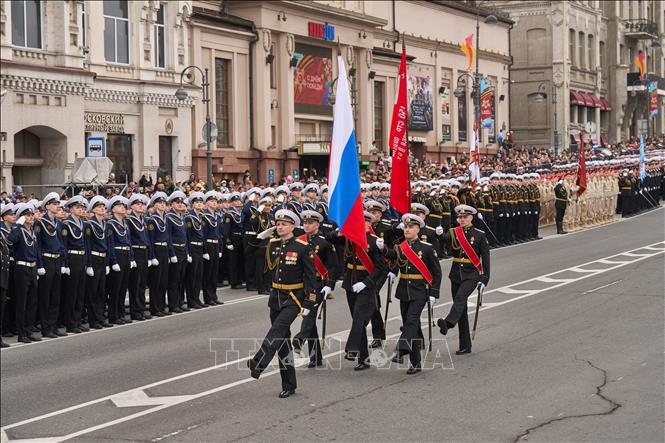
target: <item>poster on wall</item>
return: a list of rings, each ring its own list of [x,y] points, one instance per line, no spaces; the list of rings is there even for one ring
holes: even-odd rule
[[[449,124],[442,124],[442,141],[451,141],[452,139],[451,129],[451,125]]]
[[[467,113],[466,98],[466,94],[465,94],[457,100],[458,106],[458,141],[467,141]]]
[[[296,113],[301,113],[325,115],[332,115],[332,107],[328,101],[333,78],[332,49],[296,43],[294,58],[298,61],[294,73],[294,105]]]
[[[425,67],[414,67],[415,73],[408,74],[408,90],[409,112],[408,128],[412,130],[423,131],[429,131],[433,130],[433,107],[432,84],[432,76]]]

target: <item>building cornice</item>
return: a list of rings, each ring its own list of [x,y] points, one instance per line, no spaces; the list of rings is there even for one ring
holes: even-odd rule
[[[72,95],[84,95],[87,86],[86,83],[73,81],[58,80],[9,74],[3,74],[0,74],[0,81],[3,89],[26,92],[35,92],[47,94]]]

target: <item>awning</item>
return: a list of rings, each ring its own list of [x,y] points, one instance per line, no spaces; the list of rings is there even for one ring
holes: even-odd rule
[[[600,99],[601,103],[601,111],[612,111],[612,107],[608,100],[602,98]]]
[[[587,97],[590,97],[593,103],[593,105],[592,106],[596,108],[602,108],[601,100],[600,98],[595,96],[596,95],[587,95]]]
[[[583,93],[579,93],[582,97],[583,98],[583,102],[582,105],[589,107],[594,107],[594,105],[593,96]]]
[[[580,105],[584,106],[585,102],[581,94],[571,90],[570,93],[570,104],[573,105]]]

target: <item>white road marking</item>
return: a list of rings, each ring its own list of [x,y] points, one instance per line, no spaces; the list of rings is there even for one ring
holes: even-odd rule
[[[618,283],[622,281],[622,279],[615,281],[605,285],[592,289],[584,292],[583,294],[592,293],[605,288],[613,285]]]
[[[170,404],[171,405],[194,398],[190,395],[150,397],[142,390],[134,390],[115,396],[111,399],[115,406],[119,408],[132,407],[149,406]]]
[[[2,441],[10,441],[7,437],[6,431],[11,429],[59,415],[108,400],[117,401],[124,398],[130,398],[142,399],[141,394],[136,394],[136,392],[217,369],[247,361],[247,357],[195,371],[155,382],[147,385],[80,404],[4,426],[0,428]],[[213,394],[253,381],[253,378],[246,378],[195,394],[184,396],[162,397],[170,399],[165,402],[156,396],[155,401],[160,403],[155,407],[75,432],[67,435],[47,438],[40,438],[39,441],[60,442],[141,417],[181,403]],[[665,253],[665,248],[655,248],[655,252],[649,255],[637,257],[630,262],[623,262],[607,268],[598,270],[584,270],[582,275],[575,279],[566,280],[546,288],[536,290],[520,291],[525,293],[516,297],[502,301],[484,304],[479,310],[483,311],[501,306],[602,273],[621,267],[629,263],[634,263]],[[596,263],[599,259],[590,262],[537,277],[485,292],[485,295],[495,292],[509,293],[511,286],[518,286],[547,277]],[[325,359],[341,354],[342,350],[323,355]],[[279,373],[278,369],[262,374],[263,378]],[[448,302],[436,305],[434,309],[452,304]],[[665,240],[648,246],[665,245]],[[387,319],[391,321],[401,319],[401,315]],[[338,332],[334,335],[348,334],[348,330]],[[620,253],[600,260],[606,260],[621,255]],[[386,338],[393,338],[399,336],[399,332]],[[300,367],[306,360],[295,364]],[[626,252],[630,252],[646,248],[642,247]],[[477,297],[474,295],[469,298]]]

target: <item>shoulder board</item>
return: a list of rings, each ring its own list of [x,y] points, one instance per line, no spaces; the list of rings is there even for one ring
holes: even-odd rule
[[[280,241],[280,239],[278,238],[271,238],[269,242],[272,243]]]
[[[420,243],[430,246],[432,246],[431,243],[421,240],[420,239]]]
[[[481,233],[485,234],[485,232],[484,231],[477,228],[475,228],[475,230]]]
[[[306,241],[302,240],[299,238],[298,239],[297,237],[296,242],[300,243],[304,245],[308,245],[310,244]]]

